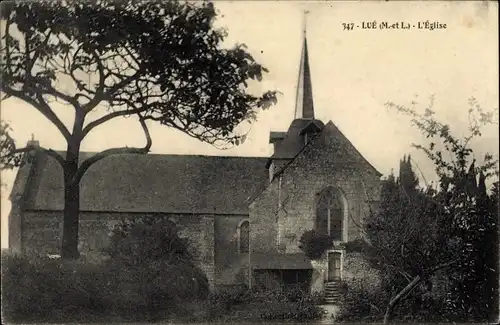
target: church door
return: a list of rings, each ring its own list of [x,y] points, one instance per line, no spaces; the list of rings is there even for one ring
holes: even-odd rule
[[[328,255],[328,281],[337,281],[341,279],[341,253],[337,252],[329,252]]]

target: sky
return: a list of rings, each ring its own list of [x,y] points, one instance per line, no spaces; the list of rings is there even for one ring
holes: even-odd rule
[[[426,141],[410,123],[409,119],[383,105],[389,101],[405,106],[416,100],[418,110],[423,111],[434,97],[433,109],[439,120],[451,126],[451,131],[460,136],[467,134],[469,98],[474,97],[485,110],[498,110],[498,4],[494,2],[386,2],[322,1],[318,2],[280,1],[214,1],[219,13],[217,24],[228,29],[227,46],[243,42],[257,61],[270,70],[262,82],[251,87],[255,93],[278,89],[278,104],[268,110],[259,112],[257,121],[251,125],[245,124],[240,129],[249,132],[245,143],[231,149],[220,150],[168,128],[149,123],[153,140],[152,153],[217,155],[232,156],[268,156],[273,152],[268,142],[270,131],[285,131],[293,119],[297,78],[302,43],[303,13],[307,9],[307,33],[316,119],[333,121],[367,160],[385,175],[397,170],[399,161],[403,155],[410,153],[418,168],[417,175],[429,181],[434,177],[432,165],[422,154],[412,148],[412,144]],[[12,134],[20,147],[33,135],[44,147],[60,150],[65,150],[63,138],[54,126],[27,104],[12,98],[1,102],[1,118],[9,123],[13,129]],[[116,146],[144,146],[145,140],[138,123],[130,119],[121,119],[98,128],[83,142],[82,151],[97,151]],[[1,206],[1,246],[7,247],[7,216],[11,206],[8,198],[15,175],[13,171],[2,173]],[[498,158],[498,124],[485,128],[481,139],[471,144],[478,160],[488,151]],[[382,22],[390,23],[403,22],[416,26],[434,23],[446,24],[446,29],[363,29],[356,27],[374,21],[379,28]],[[72,111],[66,106],[54,106],[54,110],[68,126],[72,120]],[[354,23],[354,30],[344,30],[344,24]]]

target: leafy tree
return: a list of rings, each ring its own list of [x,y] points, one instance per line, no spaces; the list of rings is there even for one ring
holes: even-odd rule
[[[397,294],[390,300],[383,322],[389,322],[394,306],[439,269],[446,268],[454,284],[448,300],[450,306],[459,319],[463,319],[469,315],[474,319],[484,319],[486,313],[491,313],[492,303],[498,294],[497,284],[491,289],[498,267],[495,262],[498,249],[496,236],[497,232],[498,213],[493,202],[499,198],[488,197],[485,193],[485,182],[487,178],[497,175],[495,169],[497,162],[489,153],[485,156],[484,163],[478,166],[469,144],[472,139],[481,135],[480,128],[484,125],[492,122],[492,113],[485,113],[475,101],[471,100],[469,135],[462,139],[453,136],[448,126],[437,121],[432,110],[428,108],[424,114],[419,114],[412,109],[391,103],[387,105],[410,116],[412,123],[431,141],[426,145],[415,145],[416,148],[424,152],[433,163],[439,180],[439,187],[435,189],[430,187],[425,190],[416,190],[412,196],[402,189],[409,184],[402,186],[393,180],[386,183],[382,196],[381,210],[367,224],[370,254],[381,268],[393,270],[393,274],[399,274],[400,281],[394,281]]]
[[[418,186],[419,181],[412,168],[411,161],[411,155],[408,155],[408,157],[405,156],[400,162],[400,166],[398,182],[401,186],[404,191],[411,195],[412,193]]]
[[[16,146],[15,141],[10,134],[11,129],[9,125],[5,121],[0,120],[0,170],[9,169],[15,168],[21,164],[22,158],[21,154],[16,153]]]
[[[390,103],[389,106],[411,116],[412,122],[430,141],[427,145],[414,145],[433,161],[440,185],[436,188],[429,185],[423,189],[418,186],[418,181],[411,167],[411,160],[405,157],[400,163],[400,176],[396,179],[392,174],[383,184],[379,209],[367,218],[365,225],[366,242],[362,245],[354,245],[358,251],[364,252],[373,266],[383,275],[382,286],[383,294],[389,296],[383,322],[389,322],[397,305],[407,298],[415,299],[431,289],[430,277],[440,270],[444,271],[450,278],[452,289],[448,294],[447,304],[448,308],[447,317],[456,320],[485,319],[487,315],[495,313],[493,304],[498,301],[497,229],[498,213],[496,206],[498,198],[495,194],[486,195],[486,178],[495,176],[496,161],[488,153],[480,166],[475,160],[469,144],[472,139],[481,135],[480,128],[484,125],[492,122],[492,114],[483,112],[472,100],[470,112],[470,134],[463,139],[458,139],[452,135],[448,126],[437,121],[431,109],[420,115],[412,109]],[[441,317],[446,313],[446,306],[441,306]]]
[[[381,193],[381,201],[378,211],[367,218],[364,228],[368,245],[359,245],[358,249],[364,252],[373,266],[384,274],[382,281],[382,289],[389,298],[384,319],[385,324],[390,321],[395,307],[399,304],[401,300],[413,292],[421,285],[426,283],[433,274],[439,270],[448,267],[456,262],[450,251],[442,248],[448,245],[446,235],[441,234],[440,224],[443,218],[440,207],[432,198],[429,192],[419,189],[414,182],[405,183],[405,178],[396,179],[392,176],[385,181]]]
[[[255,61],[242,44],[225,50],[221,45],[226,35],[226,31],[212,27],[217,13],[211,2],[152,1],[130,0],[124,1],[95,0],[83,2],[77,1],[12,2],[4,3],[2,9],[3,24],[0,65],[4,97],[20,98],[46,117],[62,134],[67,144],[65,156],[44,148],[37,149],[51,156],[62,166],[64,177],[64,211],[61,256],[65,258],[78,258],[79,182],[92,164],[110,155],[123,154],[144,154],[149,151],[152,143],[147,122],[152,121],[181,131],[193,137],[217,146],[240,143],[245,137],[235,133],[235,129],[242,121],[255,119],[257,109],[266,109],[276,101],[275,92],[269,91],[260,96],[248,94],[248,82],[252,80],[260,81],[267,70]],[[143,148],[124,147],[107,149],[79,163],[81,142],[96,128],[118,117],[134,117],[145,132],[146,144]],[[67,105],[74,111],[74,118],[70,129],[63,123],[50,105],[55,102]],[[104,114],[92,120],[93,113]]]

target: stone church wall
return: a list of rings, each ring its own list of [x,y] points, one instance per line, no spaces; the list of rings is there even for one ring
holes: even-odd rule
[[[347,201],[349,215],[347,224],[348,240],[352,240],[360,236],[360,227],[365,217],[369,215],[372,204],[379,196],[380,183],[379,176],[357,157],[355,153],[344,146],[340,146],[327,136],[318,138],[317,143],[305,149],[285,170],[281,175],[281,181],[275,179],[255,200],[250,206],[251,228],[251,251],[273,251],[277,248],[278,218],[282,229],[281,241],[285,241],[286,252],[299,252],[298,241],[303,232],[314,228],[316,211],[316,203],[318,196],[322,190],[329,186],[333,186],[341,190]]]
[[[238,227],[243,220],[248,220],[248,216],[236,215],[231,215],[227,216],[217,216],[215,219],[215,273],[216,285],[226,285],[243,284],[248,282],[248,271],[249,257],[248,253],[240,253],[238,243]]]
[[[59,254],[61,240],[62,212],[52,211],[25,211],[22,215],[22,247],[24,251],[34,251],[51,254]],[[190,242],[196,253],[197,261],[207,276],[211,284],[213,284],[215,275],[214,238],[214,217],[201,215],[170,215],[171,219],[180,227],[180,236],[190,237]],[[130,213],[108,213],[82,212],[80,216],[79,249],[82,254],[93,255],[100,255],[102,251],[109,243],[109,235],[114,226],[123,218],[132,218],[145,215]]]
[[[286,253],[300,252],[299,240],[304,231],[315,228],[316,205],[320,192],[327,187],[332,186],[340,190],[346,198],[348,211],[347,222],[348,242],[361,236],[360,228],[379,197],[380,181],[379,175],[356,153],[354,148],[327,134],[323,134],[304,150],[254,201],[250,207],[251,229],[251,250],[257,252],[273,251],[277,249],[278,230],[280,233],[281,249]],[[347,257],[344,253],[344,272],[346,276],[358,275],[364,267],[361,262],[357,262],[356,256]],[[316,275],[313,286],[319,288],[322,284],[322,275],[326,268],[325,262],[318,261],[314,270]]]

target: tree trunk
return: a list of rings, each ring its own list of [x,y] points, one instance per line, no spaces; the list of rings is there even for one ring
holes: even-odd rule
[[[64,259],[75,259],[79,258],[78,244],[79,238],[79,225],[80,193],[79,182],[75,182],[74,178],[78,169],[79,150],[73,147],[68,146],[67,154],[64,171],[64,205],[63,228],[62,238],[61,257]]]
[[[388,324],[390,320],[392,313],[393,310],[396,305],[401,299],[415,288],[422,280],[421,276],[416,276],[411,282],[394,297],[391,299],[388,305],[385,313],[383,322],[384,324]]]

